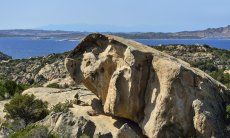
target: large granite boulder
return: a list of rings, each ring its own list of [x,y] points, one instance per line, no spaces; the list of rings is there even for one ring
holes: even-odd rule
[[[53,132],[63,137],[82,137],[85,135],[91,137],[98,137],[102,138],[105,137],[107,138],[121,136],[126,136],[131,134],[139,138],[143,137],[142,133],[140,133],[140,128],[131,124],[126,120],[105,115],[102,108],[100,100],[90,91],[83,86],[79,85],[73,90],[68,89],[44,88],[46,87],[32,88],[24,91],[22,94],[33,94],[37,98],[48,102],[49,108],[50,108],[60,102],[63,103],[67,100],[69,101],[73,101],[73,107],[69,108],[69,112],[65,113],[61,112],[57,113],[51,112],[47,117],[39,121],[35,123],[41,125],[48,127],[49,132]]]
[[[66,59],[65,63],[66,67],[72,78],[77,84],[82,83],[90,90],[98,96],[102,101],[104,112],[111,115],[129,119],[139,124],[144,134],[149,137],[224,137],[228,134],[225,133],[225,105],[230,102],[230,95],[229,91],[225,86],[218,82],[202,71],[192,67],[187,63],[158,51],[153,48],[149,47],[133,41],[110,35],[92,34],[84,39],[73,51]]]

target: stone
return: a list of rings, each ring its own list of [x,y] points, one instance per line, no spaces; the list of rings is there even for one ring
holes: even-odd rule
[[[48,107],[50,108],[54,105],[60,102],[63,103],[67,100],[71,100],[80,101],[85,104],[73,104],[73,107],[69,108],[70,111],[67,113],[51,113],[44,119],[36,123],[42,125],[47,126],[50,132],[54,132],[59,134],[64,137],[66,136],[75,137],[83,136],[98,137],[102,138],[105,137],[115,137],[121,126],[126,123],[126,122],[118,118],[114,118],[110,116],[105,115],[103,111],[103,106],[102,108],[101,102],[94,94],[83,86],[79,85],[74,90],[70,89],[58,89],[41,87],[37,88],[31,88],[25,91],[21,94],[34,94],[36,98],[43,100],[48,102]]]
[[[196,68],[191,67],[190,64],[161,52],[151,47],[146,46],[137,42],[110,35],[94,34],[89,34],[69,55],[65,61],[65,65],[73,80],[78,84],[82,83],[99,98],[102,102],[104,112],[109,115],[128,119],[138,123],[144,135],[151,137],[225,137],[226,135],[224,131],[226,126],[225,119],[225,103],[230,103],[230,91],[225,86],[218,82],[202,71]]]
[[[116,136],[118,138],[139,138],[141,137],[137,135],[135,131],[131,128],[130,128],[128,124],[124,124],[119,130]]]
[[[51,132],[54,132],[63,137],[79,137],[85,135],[91,137],[93,137],[96,127],[94,123],[91,121],[86,119],[82,116],[78,118],[74,117],[72,113],[70,112],[66,113],[52,113],[44,119],[38,122],[37,124],[43,125],[48,127]]]
[[[31,94],[35,95],[35,97],[44,101],[47,101],[49,103],[48,106],[50,108],[55,105],[59,103],[59,102],[62,103],[66,102],[68,99],[68,101],[75,100],[74,96],[78,93],[79,90],[62,89],[50,88],[42,87],[38,87],[36,88],[31,88],[26,90],[22,93],[23,95],[28,94],[30,95]]]
[[[140,135],[139,137],[137,133],[136,135],[136,133],[132,128],[131,129],[127,123],[123,125],[119,130],[116,136],[118,138],[140,138]]]

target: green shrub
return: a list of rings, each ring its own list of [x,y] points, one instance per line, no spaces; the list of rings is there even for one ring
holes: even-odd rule
[[[22,119],[25,121],[26,125],[30,123],[32,123],[42,119],[47,116],[49,112],[48,109],[48,103],[38,99],[37,98],[36,100],[34,95],[22,95],[16,94],[11,100],[9,103],[5,104],[4,109],[7,113],[7,115],[9,118],[16,119]]]
[[[12,96],[16,93],[20,93],[26,89],[29,88],[29,85],[23,84],[17,84],[16,82],[8,80],[4,81],[0,81],[0,100],[3,100]]]
[[[68,100],[64,103],[60,103],[60,102],[52,107],[51,110],[52,111],[56,113],[58,112],[62,112],[65,113],[69,111],[69,108],[73,107],[73,102],[72,101],[68,101]]]
[[[41,138],[45,137],[52,138],[58,138],[58,136],[54,134],[50,133],[52,134],[49,133],[48,128],[44,126],[34,125],[28,125],[27,127],[10,135],[9,138]]]
[[[225,85],[229,88],[230,88],[230,74],[226,73],[224,73],[224,70],[226,69],[221,69],[217,71],[215,71],[210,73],[210,77],[211,76],[215,79],[219,81]]]
[[[47,87],[52,88],[60,88],[59,84],[55,83],[50,83],[52,84],[48,84]]]
[[[200,60],[202,61],[192,62],[191,65],[200,69],[206,72],[211,72],[219,70],[217,69],[219,68],[215,65],[214,65],[213,61],[204,61]]]

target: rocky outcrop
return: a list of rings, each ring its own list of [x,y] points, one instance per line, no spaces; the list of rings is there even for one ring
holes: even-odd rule
[[[34,94],[36,98],[41,99],[48,102],[49,108],[50,108],[60,102],[63,103],[67,100],[74,102],[73,107],[71,107],[69,112],[65,113],[60,112],[58,113],[51,112],[47,117],[40,121],[35,123],[41,125],[48,127],[49,132],[53,132],[63,137],[78,137],[82,136],[97,137],[107,137],[105,138],[115,137],[119,135],[126,136],[131,134],[138,138],[143,137],[138,126],[133,126],[130,122],[126,120],[105,115],[102,108],[100,101],[94,94],[83,86],[77,86],[74,90],[68,89],[58,89],[41,87],[37,88],[31,88],[25,91],[21,94]]]
[[[225,104],[230,102],[230,95],[229,91],[225,86],[211,78],[210,76],[198,69],[192,67],[187,63],[139,43],[114,36],[97,34],[91,34],[84,39],[66,59],[65,63],[68,71],[73,79],[77,83],[82,83],[102,100],[103,108],[105,113],[134,121],[139,124],[144,134],[149,137],[225,137],[225,121],[224,117],[225,113]]]
[[[43,85],[46,86],[51,83],[56,83],[60,85],[60,87],[71,87],[73,83],[72,79],[70,79],[70,78],[67,71],[64,66],[64,60],[67,55],[67,51],[66,53],[58,54],[52,54],[48,56],[31,58],[29,59],[21,59],[11,60],[3,62],[0,62],[0,78],[2,78],[15,81],[18,83],[22,83]]]
[[[49,131],[55,132],[59,135],[63,137],[70,137],[74,138],[75,137],[79,137],[85,135],[93,138],[94,132],[96,128],[95,124],[91,121],[90,120],[86,120],[83,116],[79,118],[75,118],[71,112],[65,113],[61,113],[61,112],[59,113],[52,113],[44,119],[42,121],[38,122],[38,124],[46,126],[51,130]]]
[[[139,137],[136,133],[132,128],[130,128],[128,124],[124,124],[119,130],[116,136],[118,138],[139,138]]]
[[[41,100],[46,101],[49,103],[48,106],[50,108],[55,105],[59,103],[65,103],[63,102],[68,101],[75,100],[75,96],[79,91],[84,92],[84,91],[85,90],[79,89],[75,90],[65,89],[47,88],[43,87],[39,87],[35,88],[31,88],[26,90],[22,93],[23,95],[28,94],[32,94],[39,99],[43,99]],[[85,92],[87,95],[87,91],[85,91]]]

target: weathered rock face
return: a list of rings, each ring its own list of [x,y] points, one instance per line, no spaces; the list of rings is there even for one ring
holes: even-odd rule
[[[142,129],[143,133],[149,137],[209,137],[213,136],[218,137],[223,137],[227,134],[224,132],[225,126],[224,116],[225,112],[224,108],[226,103],[230,102],[230,94],[227,88],[213,79],[205,73],[197,69],[193,68],[187,63],[149,47],[136,42],[109,35],[91,34],[84,39],[66,59],[65,63],[68,71],[73,79],[77,83],[82,83],[90,90],[98,96],[102,101],[104,112],[114,116],[122,117],[137,122]]]
[[[88,120],[87,120],[83,117],[78,118],[74,117],[72,113],[70,112],[66,113],[52,113],[44,119],[41,121],[37,123],[48,127],[50,131],[53,131],[63,137],[70,137],[74,138],[75,137],[79,137],[83,135],[86,135],[92,137],[94,136],[94,132],[96,128],[95,124],[92,121]]]
[[[105,115],[99,99],[90,91],[83,86],[77,86],[77,88],[73,90],[69,89],[59,89],[39,87],[40,88],[31,88],[25,91],[21,94],[33,94],[36,98],[41,99],[48,102],[50,108],[60,102],[63,103],[67,100],[74,102],[73,107],[71,107],[69,112],[65,113],[60,112],[58,113],[51,112],[46,118],[35,123],[48,127],[49,131],[56,133],[62,137],[79,137],[85,135],[91,137],[105,137],[107,138],[119,136],[125,136],[129,135],[141,138],[144,136],[140,133],[140,129],[138,126],[134,126],[130,122],[126,120]],[[0,104],[0,110],[1,108],[1,102]],[[0,136],[1,138],[1,131]]]

